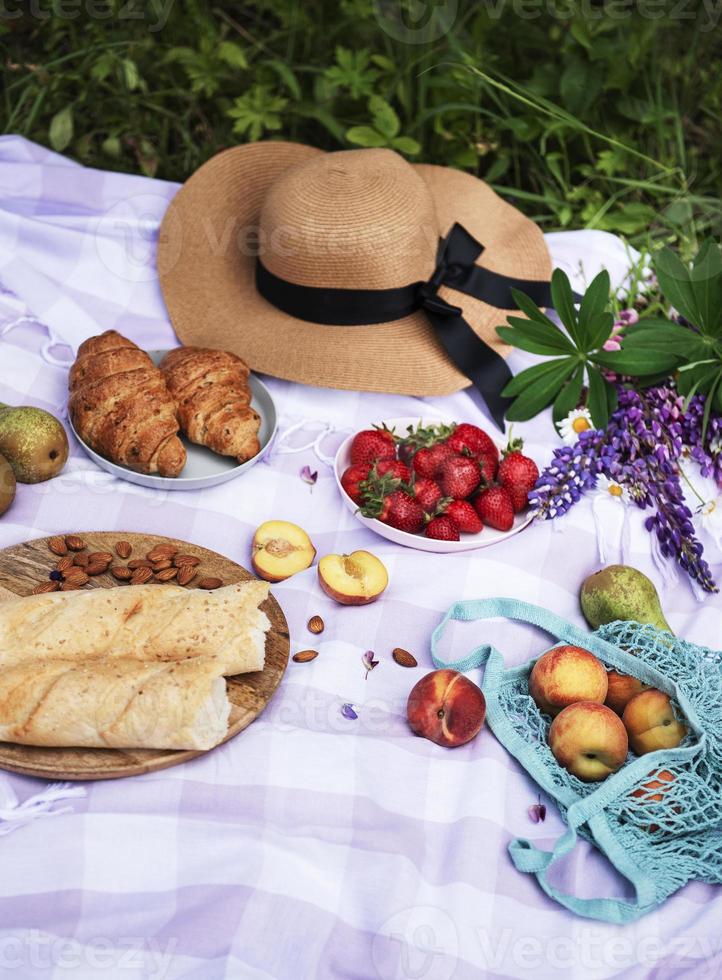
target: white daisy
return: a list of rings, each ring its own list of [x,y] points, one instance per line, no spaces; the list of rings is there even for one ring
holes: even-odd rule
[[[706,531],[719,547],[722,543],[722,497],[718,496],[698,506],[695,512],[693,522],[695,526]]]
[[[577,408],[569,412],[567,416],[558,423],[558,427],[559,433],[564,443],[568,445],[573,445],[577,441],[580,434],[585,431],[593,428],[590,412],[587,408]]]
[[[605,498],[609,498],[614,501],[619,502],[626,505],[629,501],[629,493],[626,487],[602,474],[599,474],[596,481],[595,494]]]

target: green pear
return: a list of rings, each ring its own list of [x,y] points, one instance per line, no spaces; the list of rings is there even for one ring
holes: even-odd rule
[[[68,439],[64,427],[53,415],[41,409],[27,406],[11,407],[0,403],[0,452],[10,464],[19,483],[35,483],[47,480],[57,475],[65,465],[69,451]]]
[[[583,582],[580,593],[581,608],[588,623],[594,629],[604,624],[618,620],[650,624],[661,630],[672,631],[663,614],[659,597],[653,582],[639,570],[626,565],[610,565],[587,577]]]
[[[0,516],[8,510],[14,500],[16,491],[16,479],[12,468],[7,460],[4,456],[0,455]]]

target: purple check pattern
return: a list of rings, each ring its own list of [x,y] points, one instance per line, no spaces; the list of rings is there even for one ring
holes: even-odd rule
[[[67,469],[52,483],[21,487],[13,507],[0,521],[0,546],[68,530],[149,531],[189,539],[247,564],[252,530],[269,517],[289,519],[307,528],[320,554],[364,548],[375,550],[389,567],[391,584],[382,601],[365,608],[340,608],[319,591],[315,567],[274,588],[290,623],[294,651],[314,645],[322,654],[310,664],[292,664],[273,702],[244,735],[188,765],[127,781],[90,784],[70,812],[28,824],[0,841],[0,972],[27,980],[74,977],[294,980],[301,978],[464,980],[475,978],[690,978],[722,976],[721,897],[714,888],[693,883],[639,923],[622,928],[576,919],[546,898],[533,879],[514,871],[505,847],[517,835],[549,847],[563,827],[552,805],[545,822],[533,824],[527,810],[538,798],[534,784],[486,730],[471,744],[450,752],[408,734],[404,706],[411,684],[430,668],[429,634],[452,601],[503,594],[542,604],[578,623],[577,585],[599,562],[591,502],[573,509],[560,528],[541,523],[493,548],[459,555],[433,556],[395,546],[363,528],[341,502],[331,472],[310,449],[291,455],[278,450],[241,480],[204,492],[158,493],[115,480],[97,468],[74,442]],[[157,224],[176,185],[86,169],[20,138],[4,137],[0,150],[0,400],[64,411],[69,350],[48,340],[76,345],[97,331],[115,327],[149,349],[176,345],[152,269]],[[321,390],[269,379],[285,428],[306,420],[287,442],[300,446],[328,426],[319,448],[330,456],[346,432],[386,418],[435,414],[486,424],[481,405],[468,391],[436,400]],[[695,641],[718,646],[719,598],[699,604],[684,581],[664,586],[649,556],[649,537],[632,514],[629,560],[659,581],[668,618],[676,630]],[[620,282],[628,261],[620,242],[601,232],[548,235],[552,256],[582,283],[604,263]],[[560,873],[559,884],[581,894],[623,894],[623,885],[597,853],[583,844]],[[497,622],[483,627],[513,665],[544,649],[545,637],[517,626]],[[520,428],[533,455],[543,462],[557,441],[547,417]],[[460,656],[479,641],[478,626],[459,626],[451,635],[449,656]],[[39,780],[4,775],[22,801],[43,787]],[[389,656],[398,644],[418,656],[418,670],[402,670]],[[312,613],[323,616],[327,630],[315,639],[304,626]],[[373,649],[381,663],[366,678],[361,656]],[[313,489],[298,477],[304,464],[320,471]],[[356,706],[357,720],[341,715],[345,701]],[[516,354],[510,362],[515,371],[531,359]]]

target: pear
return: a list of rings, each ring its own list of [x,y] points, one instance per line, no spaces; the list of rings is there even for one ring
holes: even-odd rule
[[[12,503],[15,497],[16,487],[16,479],[12,468],[7,460],[4,456],[0,455],[0,516],[8,510]]]
[[[639,570],[626,565],[610,565],[584,579],[580,592],[581,607],[586,620],[593,629],[607,623],[619,620],[650,624],[661,630],[672,631],[663,614],[659,597],[653,582]]]
[[[57,475],[65,465],[69,450],[68,440],[64,427],[53,415],[41,409],[27,406],[11,407],[0,403],[0,451],[12,467],[17,481],[23,483],[35,483],[47,480]]]

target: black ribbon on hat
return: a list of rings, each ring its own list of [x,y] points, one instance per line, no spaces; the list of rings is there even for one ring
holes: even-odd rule
[[[504,430],[504,414],[511,400],[500,394],[512,375],[504,359],[478,335],[464,318],[462,309],[448,302],[437,293],[442,284],[503,310],[516,309],[512,288],[527,293],[539,306],[552,306],[549,283],[508,277],[474,264],[485,248],[461,224],[455,223],[447,236],[439,241],[435,268],[429,280],[389,289],[346,289],[315,287],[296,284],[275,276],[257,259],[256,284],[259,293],[275,307],[296,318],[325,325],[370,325],[398,320],[422,309],[434,328],[438,339],[453,362],[472,382],[484,399],[496,423]]]

